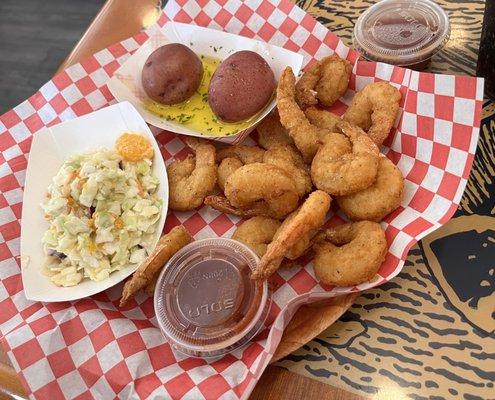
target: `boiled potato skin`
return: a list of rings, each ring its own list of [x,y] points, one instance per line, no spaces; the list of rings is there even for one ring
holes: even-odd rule
[[[226,122],[238,122],[249,118],[264,108],[272,96],[276,85],[274,74],[267,62],[257,53],[250,51],[239,51],[226,58],[220,65],[215,72],[210,83],[208,97],[210,106],[217,117]]]
[[[146,61],[142,71],[142,85],[147,95],[152,99],[160,103],[168,105],[180,103],[186,100],[193,95],[200,85],[203,73],[203,67],[200,58],[189,48],[179,43],[172,43],[160,47],[151,54]]]

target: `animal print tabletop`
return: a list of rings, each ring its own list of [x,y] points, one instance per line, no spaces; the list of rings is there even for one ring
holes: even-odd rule
[[[471,175],[459,209],[453,219],[412,249],[403,271],[391,282],[364,293],[344,316],[312,341],[277,364],[293,371],[364,396],[377,396],[381,398],[444,399],[458,398],[471,399],[484,399],[495,398],[495,353],[494,321],[495,277],[493,262],[495,251],[495,221],[494,214],[495,174],[495,103],[486,100],[477,154]],[[452,39],[444,49],[433,58],[430,69],[435,72],[474,75],[483,16],[484,2],[455,2],[442,0],[437,2],[449,13],[452,25]],[[360,1],[352,2],[337,0],[330,3],[323,1],[299,1],[299,5],[339,35],[350,45],[354,20],[374,1]]]

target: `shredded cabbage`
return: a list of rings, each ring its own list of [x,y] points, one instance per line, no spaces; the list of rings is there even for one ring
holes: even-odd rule
[[[108,278],[111,273],[128,265],[141,263],[151,251],[151,245],[162,208],[162,202],[156,195],[159,179],[151,174],[152,160],[146,159],[135,162],[124,161],[116,151],[103,149],[90,153],[71,156],[62,166],[48,188],[47,200],[41,205],[50,226],[43,236],[42,241],[47,258],[43,268],[46,273],[57,286],[75,286],[85,278],[98,281]]]

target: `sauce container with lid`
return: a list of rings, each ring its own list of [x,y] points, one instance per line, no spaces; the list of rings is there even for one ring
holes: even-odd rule
[[[424,69],[428,64],[430,58],[444,46],[450,37],[450,25],[448,17],[444,10],[431,0],[382,0],[365,11],[358,19],[354,28],[353,37],[354,47],[367,59],[415,69]]]
[[[251,280],[250,276],[259,261],[257,255],[244,245],[232,239],[220,238],[214,238],[196,241],[184,247],[172,257],[162,271],[157,281],[154,296],[155,313],[161,330],[174,348],[188,355],[198,357],[217,357],[232,351],[244,345],[258,333],[263,326],[269,310],[270,304],[268,285],[266,281],[260,282]]]

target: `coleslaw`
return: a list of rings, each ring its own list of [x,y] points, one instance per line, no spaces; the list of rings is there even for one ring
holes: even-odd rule
[[[162,202],[156,195],[159,180],[151,172],[152,159],[148,157],[138,161],[127,161],[115,150],[102,149],[90,153],[75,155],[66,160],[48,188],[47,199],[41,206],[50,225],[43,237],[42,241],[47,258],[43,266],[44,273],[58,286],[75,286],[85,278],[100,281],[108,277],[111,273],[128,265],[141,263],[152,250],[152,243],[157,224],[161,214]]]

